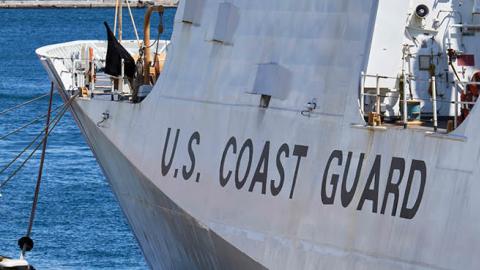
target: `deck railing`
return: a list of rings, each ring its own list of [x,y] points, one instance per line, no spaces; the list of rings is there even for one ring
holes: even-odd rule
[[[398,77],[383,76],[378,74],[374,75],[368,74],[361,72],[360,99],[360,110],[363,117],[365,117],[365,97],[369,96],[371,97],[375,97],[375,113],[381,115],[381,98],[386,96],[381,96],[381,80],[398,80]],[[461,81],[455,80],[454,82],[455,92],[453,101],[448,101],[449,104],[454,104],[455,109],[453,126],[455,130],[458,126],[459,110],[461,106],[473,105],[477,102],[471,101],[459,101],[458,97],[461,92],[466,93],[466,89],[467,85],[480,85],[480,82]],[[438,117],[437,108],[438,102],[437,98],[436,77],[432,76],[427,82],[431,83],[432,98],[427,101],[432,102],[433,112],[433,127],[435,132],[438,130]],[[407,92],[407,82],[409,78],[407,74],[402,75],[403,85],[403,98],[399,101],[403,103],[402,120],[403,118],[404,128],[408,128],[408,118],[407,103],[408,99]],[[366,93],[365,88],[366,90],[365,83],[367,78],[375,78],[375,93]],[[422,99],[414,98],[418,101]],[[412,95],[409,99],[413,99]]]

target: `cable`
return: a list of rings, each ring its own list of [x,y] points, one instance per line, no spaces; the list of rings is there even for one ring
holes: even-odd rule
[[[118,7],[119,5],[118,0],[116,0],[115,3],[115,10],[114,25],[114,36],[116,36],[117,26],[118,10],[119,8]]]
[[[144,48],[150,48],[156,45],[158,39],[156,40],[150,45],[149,46],[145,46],[145,45],[144,43]]]
[[[0,184],[0,190],[22,169],[26,163],[35,153],[42,144],[44,140],[42,140],[27,157],[13,173],[5,180]],[[77,94],[73,96],[72,96],[69,101],[65,104],[64,108],[59,112],[55,118],[51,128],[48,133],[49,136],[53,131],[56,126],[64,115],[72,101],[79,95]],[[43,130],[42,133],[40,134],[43,134]]]
[[[29,155],[12,174],[8,177],[0,184],[0,190],[5,187],[5,186],[20,170],[24,167],[28,160],[30,160],[35,153],[40,147],[43,143],[44,140],[42,138],[42,141],[37,144],[37,145]],[[49,131],[49,135],[53,129],[59,121],[62,118],[60,117],[55,123],[52,127],[53,128]],[[63,113],[67,110],[64,110],[61,116],[63,116]]]
[[[2,174],[4,172],[21,157],[42,135],[45,131],[45,127],[30,143],[30,144],[25,147],[16,157],[0,170],[0,174]],[[60,113],[59,113],[54,117],[53,121],[56,121],[60,115]],[[65,106],[64,104],[63,106]]]
[[[46,114],[37,117],[33,120],[18,128],[0,137],[0,141],[5,139],[10,136],[38,122],[42,119],[46,117],[47,116]],[[52,112],[54,112],[63,107],[63,103],[62,105],[56,107]]]
[[[27,105],[33,102],[45,97],[49,95],[50,94],[45,94],[40,96],[25,102],[20,104],[4,110],[0,112],[0,115],[2,115]]]
[[[45,133],[44,137],[42,141],[42,149],[39,168],[38,173],[37,180],[34,193],[34,197],[31,210],[26,237],[30,237],[37,207],[40,189],[43,172],[43,168],[45,159],[47,145],[49,132],[50,120],[52,109],[53,97],[54,85],[52,81],[51,85],[49,103],[47,116],[45,126]],[[24,254],[27,248],[25,244],[22,248],[22,253]]]
[[[131,0],[126,0],[128,10],[132,23],[134,31],[139,47],[140,48],[141,48],[141,44],[138,33],[134,19],[131,9],[129,1]]]

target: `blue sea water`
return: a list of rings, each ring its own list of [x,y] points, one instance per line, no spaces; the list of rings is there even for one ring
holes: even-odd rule
[[[35,244],[34,249],[28,253],[28,260],[38,269],[146,269],[147,265],[119,207],[97,163],[70,115],[66,114],[49,139],[37,213],[32,234]],[[114,9],[28,9],[0,10],[0,111],[48,92],[50,83],[45,72],[34,53],[35,49],[44,45],[82,39],[106,39],[103,21],[108,21],[113,27]],[[39,153],[27,163],[25,168],[0,191],[0,255],[14,257],[19,255],[17,240],[26,232],[38,169]],[[46,98],[6,115],[0,115],[0,137],[10,131],[47,111],[48,99]],[[35,137],[43,126],[43,121],[5,140],[0,140],[0,169],[4,166]],[[175,9],[167,9],[165,16],[165,33],[161,39],[169,39],[172,32]],[[124,15],[124,39],[133,39],[134,35],[126,9]],[[134,15],[138,26],[142,25],[145,9],[133,9]],[[0,174],[0,183],[20,164],[16,163],[13,169]],[[62,103],[57,94],[54,99],[55,107]],[[152,22],[152,26],[159,25],[156,15]]]

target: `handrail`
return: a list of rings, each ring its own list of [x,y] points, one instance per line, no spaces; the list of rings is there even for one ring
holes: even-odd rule
[[[432,97],[433,115],[433,122],[434,132],[437,132],[438,127],[438,123],[437,106],[437,100],[436,83],[435,76],[432,76],[431,78],[432,92]]]
[[[458,94],[463,91],[464,93],[466,85],[480,85],[480,82],[475,82],[454,80],[455,91],[454,100],[452,101],[447,101],[437,100],[436,93],[436,85],[435,83],[436,79],[433,75],[430,79],[424,81],[432,82],[432,98],[427,100],[432,101],[433,113],[434,131],[436,132],[438,128],[438,124],[437,103],[444,103],[453,104],[455,108],[454,119],[454,129],[458,128],[458,116],[459,106],[466,105],[475,105],[477,102],[469,101],[458,101]],[[360,101],[360,110],[363,116],[365,116],[365,96],[375,97],[375,112],[379,112],[381,98],[386,96],[381,94],[379,90],[380,89],[379,85],[381,79],[399,79],[395,77],[376,75],[372,75],[361,72]],[[376,78],[376,83],[375,88],[375,93],[365,93],[365,78]],[[399,101],[403,103],[403,120],[406,124],[407,118],[407,104],[406,83],[404,83],[404,97]],[[405,74],[402,77],[405,82],[408,76],[409,75]],[[415,98],[415,100],[421,100],[425,101],[427,99]]]
[[[364,106],[365,102],[364,97],[366,96],[370,96],[375,97],[376,101],[375,102],[375,112],[378,114],[382,113],[381,112],[381,101],[380,80],[383,79],[399,79],[396,77],[385,76],[377,74],[375,75],[367,74],[362,71],[361,73],[360,102],[360,110],[363,117],[365,114]],[[375,94],[373,94],[365,93],[365,84],[366,78],[375,78],[376,80],[375,90]]]
[[[366,74],[362,72],[362,74],[365,78],[369,77],[372,78],[376,78],[378,77],[382,79],[397,79],[397,77],[393,77],[380,75],[376,74],[377,75],[367,74]]]
[[[408,110],[407,105],[408,107],[407,98],[407,80],[407,75],[404,71],[403,74],[403,114],[403,125],[404,129],[407,129],[408,127]],[[413,98],[412,96],[409,98]]]
[[[380,114],[381,103],[380,80],[383,79],[398,79],[397,77],[393,78],[393,77],[377,75],[373,75],[365,74],[362,70],[361,75],[360,98],[360,110],[363,116],[365,116],[364,106],[365,104],[364,97],[367,96],[375,97],[375,113]],[[433,108],[433,124],[434,132],[437,132],[438,126],[437,102],[436,91],[436,79],[434,75],[428,80],[432,85],[432,98],[431,100]],[[403,99],[399,100],[403,103],[403,116],[404,128],[407,128],[408,119],[407,104],[406,82],[408,75],[404,73],[402,77],[404,81],[403,86]],[[375,94],[365,93],[365,80],[367,77],[376,78]],[[454,102],[456,109],[454,124],[456,129],[457,121],[457,110],[458,104],[466,104],[466,102],[459,102],[457,95]],[[454,84],[457,84],[456,80]]]
[[[455,107],[454,126],[454,128],[457,128],[458,124],[458,113],[459,109],[458,105],[475,105],[476,103],[477,102],[467,101],[458,101],[458,94],[461,92],[466,92],[466,86],[469,85],[480,85],[480,82],[470,82],[464,81],[454,80],[455,90],[455,99],[454,103]],[[459,90],[460,87],[460,92]]]

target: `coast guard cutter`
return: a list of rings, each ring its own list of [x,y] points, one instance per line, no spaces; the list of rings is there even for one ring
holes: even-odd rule
[[[144,41],[125,41],[112,30],[107,41],[76,41],[39,48],[36,53],[65,101],[71,102],[71,112],[106,175],[151,268],[156,269],[478,269],[480,265],[480,113],[475,105],[480,91],[480,0],[413,0],[407,1],[367,0],[180,0],[171,41],[150,40],[149,15],[163,12],[163,7],[150,7],[147,12]]]

